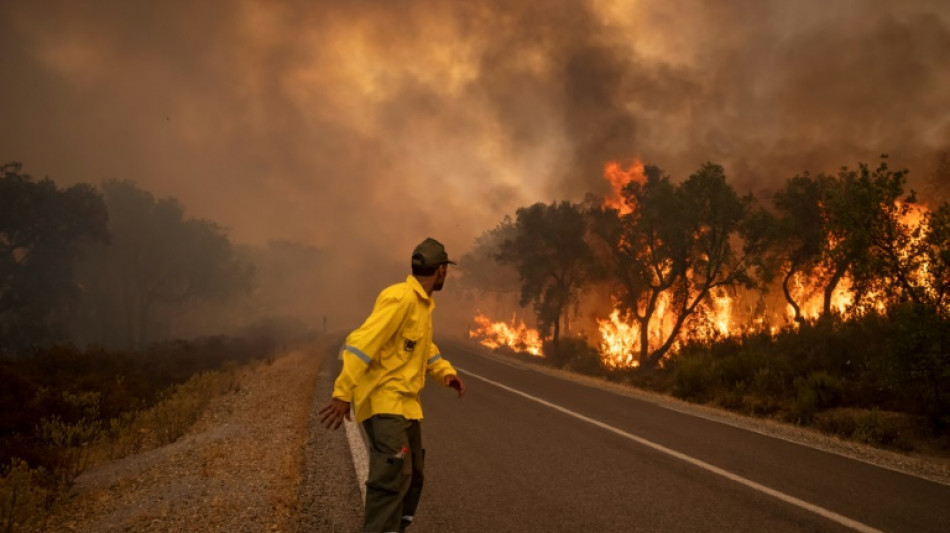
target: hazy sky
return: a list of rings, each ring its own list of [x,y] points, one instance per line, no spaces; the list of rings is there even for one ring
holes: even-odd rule
[[[178,197],[190,215],[209,218],[230,229],[234,241],[255,244],[279,237],[311,244],[363,265],[406,263],[411,247],[428,235],[441,239],[458,257],[480,233],[520,206],[605,192],[602,167],[607,160],[640,158],[681,179],[707,160],[723,164],[737,186],[760,194],[802,170],[830,171],[887,153],[917,181],[932,175],[937,155],[950,147],[950,7],[947,1],[802,0],[667,1],[291,1],[253,0],[178,2],[7,0],[0,5],[0,160],[24,162],[26,172],[64,184],[129,178],[159,196]]]

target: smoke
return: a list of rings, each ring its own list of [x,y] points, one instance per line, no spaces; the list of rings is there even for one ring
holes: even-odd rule
[[[178,197],[191,215],[211,219],[229,228],[234,241],[257,244],[281,238],[321,248],[333,268],[321,274],[336,291],[321,295],[350,321],[366,311],[379,287],[404,276],[411,247],[429,235],[444,241],[451,255],[461,256],[479,234],[522,205],[605,192],[604,162],[638,157],[682,178],[707,161],[721,163],[739,186],[757,193],[769,191],[795,173],[825,171],[890,154],[894,165],[910,167],[912,180],[934,177],[950,138],[950,10],[943,1],[787,2],[782,1],[668,2],[609,0],[541,2],[363,1],[233,1],[133,3],[116,0],[97,2],[5,2],[0,9],[0,66],[5,74],[0,109],[0,159],[25,162],[27,172],[65,183],[129,178],[157,195]]]

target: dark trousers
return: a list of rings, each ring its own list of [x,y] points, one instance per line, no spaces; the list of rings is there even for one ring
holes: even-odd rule
[[[399,531],[402,517],[414,517],[423,486],[424,452],[422,445],[420,420],[409,420],[399,415],[375,415],[362,423],[369,440],[369,464],[363,532],[383,533]]]

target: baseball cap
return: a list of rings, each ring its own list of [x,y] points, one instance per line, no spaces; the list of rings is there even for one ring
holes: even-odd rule
[[[445,263],[454,264],[458,264],[448,258],[447,254],[443,245],[438,241],[432,238],[428,238],[414,248],[411,260],[411,265],[424,267],[431,266],[437,266]]]

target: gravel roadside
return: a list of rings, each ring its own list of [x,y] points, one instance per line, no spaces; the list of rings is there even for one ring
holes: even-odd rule
[[[333,383],[339,372],[340,364],[337,358],[338,344],[331,344],[322,363],[310,409],[310,435],[305,445],[303,474],[298,495],[300,510],[293,530],[302,533],[349,533],[361,531],[363,508],[362,495],[359,488],[362,481],[357,479],[348,442],[343,428],[331,431],[320,425],[318,412],[328,401],[331,396]]]
[[[298,495],[305,465],[305,446],[309,446],[311,407],[325,349],[321,347],[315,350],[295,351],[279,356],[271,364],[261,363],[242,370],[237,392],[216,398],[188,434],[170,445],[90,468],[77,478],[69,497],[55,507],[36,531],[91,533],[132,532],[296,532],[300,510]]]

